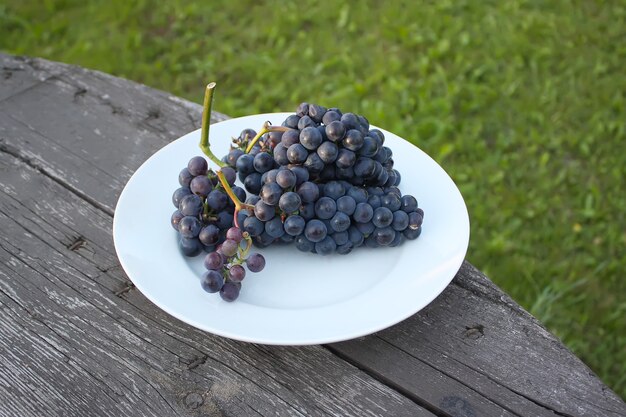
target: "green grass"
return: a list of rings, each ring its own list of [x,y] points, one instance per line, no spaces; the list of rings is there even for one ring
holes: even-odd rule
[[[114,1],[43,1],[6,0],[0,7],[0,49],[11,53],[38,56],[85,66],[129,78],[200,102],[205,83],[219,81],[215,109],[233,116],[294,109],[301,100],[349,109],[367,116],[371,122],[412,140],[447,169],[465,196],[471,219],[471,240],[468,259],[552,330],[611,387],[626,399],[626,208],[626,76],[626,4],[622,1],[496,1],[362,2],[200,1],[138,2]]]

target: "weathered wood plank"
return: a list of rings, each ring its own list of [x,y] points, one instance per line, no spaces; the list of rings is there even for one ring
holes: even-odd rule
[[[497,409],[517,415],[550,416],[626,416],[626,404],[597,378],[594,373],[567,349],[534,318],[502,292],[470,264],[464,263],[451,285],[430,305],[416,315],[397,325],[371,336],[332,345],[331,349],[358,366],[369,371],[407,395],[416,392],[431,407],[466,409],[468,415],[494,415]],[[399,362],[403,366],[389,366]]]
[[[265,347],[228,340],[199,331],[163,313],[133,289],[120,293],[125,277],[119,268],[110,268],[111,236],[111,217],[10,154],[0,151],[0,163],[4,170],[0,184],[0,265],[0,338],[0,415],[111,415],[254,415],[433,415],[421,407],[320,347]],[[81,235],[80,245],[74,245],[77,232]],[[37,386],[37,395],[32,394],[33,386]]]

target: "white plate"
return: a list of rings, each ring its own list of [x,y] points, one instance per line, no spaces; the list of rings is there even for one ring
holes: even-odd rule
[[[358,248],[348,255],[321,256],[298,251],[294,245],[278,246],[258,250],[266,256],[267,264],[262,273],[247,273],[239,298],[228,304],[216,294],[208,294],[201,289],[199,281],[203,271],[202,256],[188,260],[178,252],[176,234],[169,222],[174,209],[170,197],[178,185],[178,174],[192,156],[201,155],[199,147],[200,130],[194,131],[169,144],[149,158],[132,176],[120,196],[115,212],[113,227],[114,242],[121,264],[131,280],[144,295],[164,311],[193,326],[218,335],[249,342],[282,345],[301,345],[337,342],[373,333],[397,323],[419,311],[441,293],[457,272],[465,256],[469,241],[469,221],[467,209],[458,188],[442,168],[424,152],[396,135],[381,129],[386,137],[385,144],[392,149],[395,166],[402,174],[401,190],[416,197],[425,214],[422,234],[418,239],[394,248]],[[210,129],[210,144],[218,157],[226,154],[232,137],[236,137],[245,128],[259,129],[266,120],[279,125],[289,113],[255,115],[233,119],[212,125]]]

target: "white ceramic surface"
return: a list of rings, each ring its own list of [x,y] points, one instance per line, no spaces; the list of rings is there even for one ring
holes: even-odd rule
[[[416,197],[425,214],[422,234],[418,239],[394,248],[358,248],[348,255],[322,256],[300,252],[292,245],[260,249],[268,263],[261,273],[247,273],[239,298],[233,304],[222,301],[218,294],[208,294],[201,289],[199,281],[203,270],[202,255],[192,259],[183,257],[178,251],[176,233],[170,225],[170,217],[174,209],[170,196],[178,186],[178,174],[192,156],[201,154],[198,145],[201,131],[191,132],[159,150],[134,173],[121,194],[115,212],[113,230],[115,247],[122,266],[137,288],[149,299],[166,312],[193,326],[218,335],[249,342],[283,345],[300,345],[336,342],[370,334],[395,324],[419,311],[441,293],[457,272],[465,256],[469,241],[469,219],[467,209],[458,188],[442,168],[424,152],[396,135],[381,129],[386,137],[385,144],[392,149],[395,166],[402,175],[401,190]],[[232,119],[212,125],[210,131],[210,144],[218,157],[227,153],[231,138],[247,127],[259,129],[266,120],[279,125],[289,113],[255,115]]]

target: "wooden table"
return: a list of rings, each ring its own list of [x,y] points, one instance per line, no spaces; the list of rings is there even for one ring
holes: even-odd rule
[[[331,345],[300,347],[274,347],[237,342],[200,331],[164,313],[135,289],[121,268],[114,251],[111,228],[116,200],[130,175],[155,151],[187,132],[200,127],[201,106],[130,81],[60,63],[0,54],[0,416],[244,416],[248,415],[459,416],[626,416],[626,404],[539,322],[466,261],[451,284],[431,305],[398,325],[367,337]],[[216,113],[213,122],[227,118]]]

